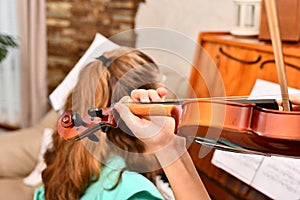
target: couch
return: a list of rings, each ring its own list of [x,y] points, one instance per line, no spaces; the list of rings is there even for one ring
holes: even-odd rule
[[[50,128],[55,129],[57,120],[59,116],[54,110],[50,110],[37,124],[31,127],[24,129],[14,131],[10,131],[0,135],[0,199],[25,200],[32,199],[35,188],[40,185],[32,186],[26,185],[22,180],[31,173],[35,167],[38,161],[38,156],[40,151],[43,134],[45,128]]]

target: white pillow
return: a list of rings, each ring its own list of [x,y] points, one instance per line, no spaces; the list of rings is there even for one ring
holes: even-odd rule
[[[60,85],[58,85],[56,89],[51,93],[49,97],[51,105],[55,111],[60,111],[63,109],[67,97],[71,91],[75,86],[77,82],[79,73],[82,68],[88,63],[92,61],[96,58],[101,55],[105,52],[110,51],[119,47],[121,47],[120,46],[114,43],[99,33],[97,33],[92,43],[88,49],[74,67],[65,78]]]

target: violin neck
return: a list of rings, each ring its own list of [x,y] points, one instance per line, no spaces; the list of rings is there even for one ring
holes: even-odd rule
[[[131,103],[133,104],[127,104],[128,107],[133,114],[140,116],[172,116],[174,111],[175,105],[170,104],[154,103],[145,103],[141,104],[137,103],[138,104]]]

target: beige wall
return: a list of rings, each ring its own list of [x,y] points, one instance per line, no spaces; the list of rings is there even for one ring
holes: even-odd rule
[[[234,19],[233,8],[233,4],[232,0],[154,0],[148,0],[144,3],[141,3],[139,7],[135,22],[136,28],[153,27],[158,27],[170,29],[178,32],[179,38],[181,38],[181,34],[185,35],[188,40],[195,42],[197,41],[198,33],[201,31],[227,31],[231,29]],[[161,51],[148,50],[147,53],[151,55],[157,62],[167,67],[162,67],[162,71],[167,77],[167,84],[180,98],[185,97],[185,91],[188,84],[188,79],[192,65],[187,61],[179,56],[173,54],[171,55]],[[148,38],[138,37],[137,43],[137,47],[142,46],[142,43]],[[182,46],[186,45],[187,41],[182,40]],[[189,58],[193,56],[193,51],[191,51],[188,60],[192,60]],[[194,47],[190,45],[189,50]],[[175,38],[174,42],[178,42]]]

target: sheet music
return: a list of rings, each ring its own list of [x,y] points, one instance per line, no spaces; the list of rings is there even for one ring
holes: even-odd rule
[[[280,86],[279,84],[274,83],[267,81],[259,79],[257,79],[255,84],[249,96],[249,99],[281,99]],[[300,95],[300,90],[292,88],[288,88],[289,95]]]
[[[271,157],[264,160],[261,165],[255,176],[251,185],[265,194],[274,199],[290,199],[288,200],[296,199],[300,200],[300,159],[295,159],[280,157]]]
[[[213,156],[212,163],[218,167],[221,168],[226,171],[233,175],[237,178],[248,184],[251,184],[259,166],[262,162],[264,158],[264,157],[257,155],[242,154],[217,150],[216,150]]]
[[[224,170],[270,197],[274,199],[278,199],[300,200],[300,159],[287,158],[274,156],[270,157],[266,157],[257,155],[246,155],[216,150],[211,163]],[[274,83],[258,79],[255,84],[249,99],[254,99],[262,98],[266,99],[270,98],[281,99],[280,95],[280,86]],[[289,88],[289,94],[300,94],[300,90]]]

